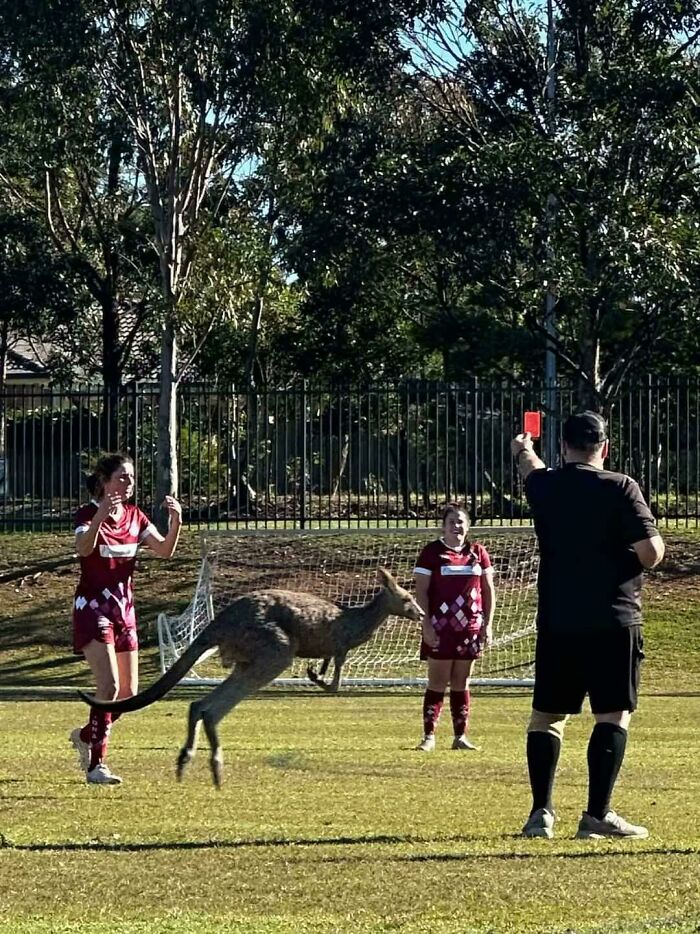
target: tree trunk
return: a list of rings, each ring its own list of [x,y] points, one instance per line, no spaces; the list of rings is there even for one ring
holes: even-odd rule
[[[262,291],[256,297],[254,305],[251,327],[248,343],[246,364],[245,371],[245,382],[247,388],[253,390],[256,388],[255,383],[255,364],[257,356],[258,342],[264,306],[264,298]]]
[[[119,334],[119,313],[116,298],[108,287],[101,297],[102,319],[102,365],[103,391],[103,447],[107,450],[118,450],[120,445],[118,419],[119,409],[119,390],[121,382]]]
[[[7,486],[6,441],[6,398],[7,362],[9,342],[9,325],[7,321],[3,321],[0,330],[0,495],[6,495],[8,491]]]
[[[601,344],[600,339],[597,335],[595,325],[596,315],[593,311],[591,315],[592,319],[589,325],[587,333],[583,335],[581,343],[581,366],[588,379],[579,379],[577,389],[578,402],[581,407],[599,412],[603,411],[605,401],[602,395],[601,358]]]
[[[163,328],[161,350],[161,370],[158,421],[157,477],[156,500],[154,504],[154,518],[160,531],[167,529],[167,512],[162,506],[165,495],[177,495],[178,483],[178,474],[176,440],[177,422],[176,418],[177,406],[177,382],[176,377],[177,355],[177,339],[174,317],[170,313]]]
[[[349,454],[349,435],[345,434],[343,437],[343,444],[341,452],[339,467],[337,476],[333,484],[332,493],[332,497],[336,497],[338,493],[339,487],[346,468]]]
[[[408,516],[412,513],[411,506],[411,488],[409,459],[410,455],[410,449],[407,429],[402,427],[399,431],[400,447],[398,471],[399,480],[403,505],[404,515]]]
[[[257,358],[259,341],[265,302],[265,295],[269,278],[270,270],[268,264],[259,266],[258,282],[248,343],[245,376],[247,389],[255,389],[255,367]]]

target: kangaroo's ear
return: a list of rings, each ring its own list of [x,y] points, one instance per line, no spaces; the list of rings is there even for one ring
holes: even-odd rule
[[[396,587],[396,582],[392,575],[391,575],[389,571],[382,567],[378,567],[377,571],[379,579],[383,586],[390,587]]]

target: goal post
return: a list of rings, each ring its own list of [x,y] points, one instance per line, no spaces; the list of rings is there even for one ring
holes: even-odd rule
[[[346,529],[309,530],[208,530],[201,533],[201,565],[193,599],[181,615],[160,614],[157,625],[162,671],[169,668],[220,609],[238,595],[254,590],[279,589],[309,592],[345,607],[362,605],[378,590],[377,567],[386,567],[406,589],[413,590],[413,569],[421,548],[440,534],[437,529]],[[522,527],[477,527],[470,529],[470,540],[482,543],[492,558],[496,596],[493,644],[478,662],[472,684],[496,686],[531,686],[533,672],[538,552],[533,529]],[[369,641],[349,654],[343,669],[343,687],[426,686],[425,663],[419,660],[420,628],[417,623],[391,616]],[[216,661],[201,659],[182,684],[217,684],[226,674]],[[285,687],[311,686],[305,673],[309,660],[298,658],[274,684]]]

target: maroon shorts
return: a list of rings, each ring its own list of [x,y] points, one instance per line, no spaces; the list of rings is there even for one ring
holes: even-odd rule
[[[106,644],[113,644],[117,653],[137,651],[138,643],[135,612],[132,606],[121,616],[110,617],[106,615],[103,608],[94,600],[79,607],[74,605],[73,614],[73,649],[75,654],[81,654],[86,646],[93,640]]]
[[[433,659],[442,660],[472,660],[480,658],[483,652],[485,637],[485,627],[479,622],[471,622],[461,629],[454,629],[448,625],[437,632],[439,640],[437,647],[431,649],[423,640],[421,644],[420,655],[421,660]]]

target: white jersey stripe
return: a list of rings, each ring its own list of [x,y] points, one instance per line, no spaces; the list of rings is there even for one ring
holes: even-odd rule
[[[431,575],[431,570],[421,567],[415,567],[414,569],[414,573],[429,576]]]
[[[452,565],[446,565],[441,567],[440,570],[441,576],[482,576],[482,566],[477,564],[478,565],[468,565],[464,566]]]
[[[104,558],[129,557],[134,557],[138,549],[138,543],[114,544],[101,544],[99,546],[100,556]]]

